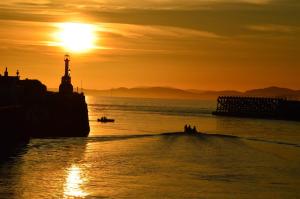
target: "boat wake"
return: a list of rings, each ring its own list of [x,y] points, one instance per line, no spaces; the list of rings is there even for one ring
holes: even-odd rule
[[[259,142],[263,142],[273,144],[278,144],[287,146],[298,147],[300,148],[300,144],[286,142],[262,139],[257,138],[234,136],[235,135],[218,134],[198,133],[191,134],[180,132],[166,132],[168,133],[152,134],[145,134],[125,135],[114,135],[87,137],[88,141],[94,142],[113,141],[125,140],[130,139],[134,139],[152,137],[192,137],[195,139],[203,139],[201,140],[217,138],[224,139],[232,139],[245,140]]]
[[[290,146],[296,147],[300,148],[300,144],[286,142],[278,141],[269,140],[254,138],[243,138],[251,141],[263,142],[272,144],[276,144]]]

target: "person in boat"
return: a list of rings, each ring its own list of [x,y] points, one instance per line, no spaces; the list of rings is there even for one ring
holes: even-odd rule
[[[192,130],[192,133],[197,133],[197,130],[195,126],[194,126]]]
[[[191,126],[186,124],[184,127],[184,133],[190,133],[191,131]]]
[[[188,129],[187,123],[184,127],[184,133],[187,133]]]

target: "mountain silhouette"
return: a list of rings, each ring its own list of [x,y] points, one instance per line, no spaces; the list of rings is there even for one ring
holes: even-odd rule
[[[272,96],[281,97],[293,97],[300,96],[300,90],[294,90],[286,88],[282,88],[273,86],[273,87],[264,88],[260,89],[255,89],[246,91],[244,94],[244,95],[255,96],[261,96],[274,97]]]
[[[232,90],[215,91],[205,90],[207,91],[194,89],[186,90],[168,87],[142,87],[128,88],[124,87],[116,88],[105,90],[91,90],[87,89],[83,91],[88,95],[90,94],[100,96],[128,97],[147,98],[158,98],[181,99],[215,99],[219,96],[239,96],[274,97],[286,97],[290,99],[300,99],[300,90],[292,90],[292,89],[276,87],[272,86],[272,87],[263,88],[259,89],[254,89],[243,92]]]

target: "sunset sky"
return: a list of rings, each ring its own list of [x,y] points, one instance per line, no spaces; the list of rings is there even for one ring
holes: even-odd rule
[[[80,86],[81,80],[84,88],[97,89],[108,89],[114,87],[165,86],[185,89],[218,90],[228,89],[245,90],[258,87],[277,86],[300,89],[300,0],[138,0],[88,0],[84,1],[74,0],[65,1],[53,0],[6,0],[0,2],[0,69],[2,73],[7,66],[12,75],[18,68],[22,78],[32,78],[39,79],[50,88],[58,87],[64,69],[63,56],[67,51],[71,56],[71,71],[73,86]],[[82,30],[92,30],[80,36],[80,31],[66,28],[70,22],[82,24]],[[65,46],[72,46],[74,40],[81,43],[82,51],[70,50]]]

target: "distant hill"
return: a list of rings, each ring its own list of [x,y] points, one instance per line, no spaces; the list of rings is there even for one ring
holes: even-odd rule
[[[294,90],[286,88],[274,87],[270,87],[266,88],[258,89],[249,90],[244,93],[244,95],[255,96],[259,96],[276,97],[281,97],[296,98],[300,96],[300,91],[298,90]]]
[[[189,99],[198,98],[198,94],[196,93],[174,88],[162,87],[144,87],[128,88],[120,87],[122,88],[118,88],[106,90],[86,90],[84,91],[88,94],[90,93],[107,96],[124,97],[131,97],[150,98],[177,98],[182,99],[187,98]]]
[[[286,97],[292,99],[300,99],[300,90],[294,90],[286,88],[274,87],[270,87],[266,88],[249,90],[244,92],[234,91],[235,90],[214,91],[192,90],[184,90],[175,88],[163,87],[142,87],[130,88],[120,87],[122,88],[117,88],[106,90],[83,90],[87,95],[91,94],[101,96],[127,97],[150,98],[162,98],[185,99],[215,99],[219,96],[250,96],[273,97]]]

